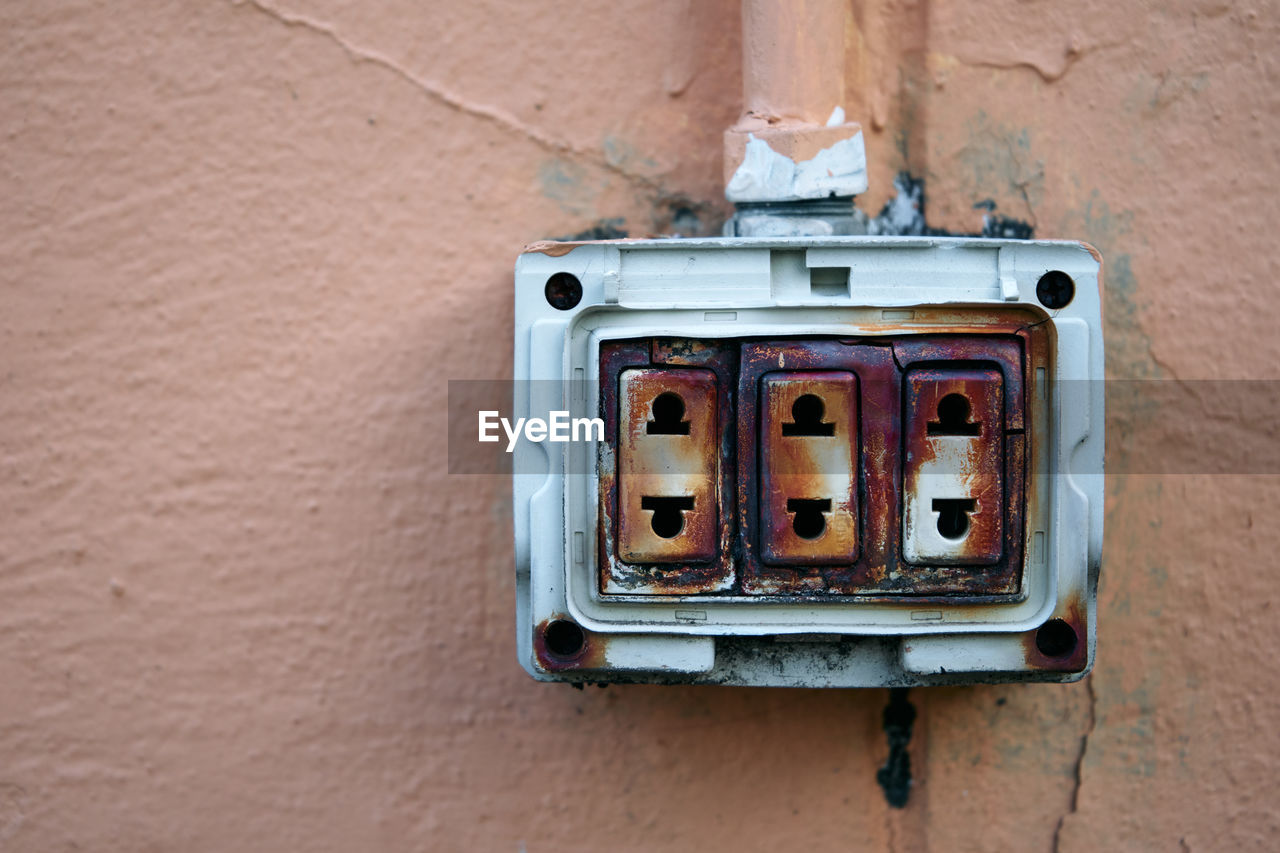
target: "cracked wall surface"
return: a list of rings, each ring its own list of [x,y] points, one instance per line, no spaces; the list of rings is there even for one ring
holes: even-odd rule
[[[1275,561],[1280,478],[1265,466],[1254,475],[1162,470],[1131,420],[1109,424],[1108,512],[1097,668],[1084,684],[914,690],[913,787],[907,809],[889,810],[874,775],[885,759],[882,692],[621,686],[583,692],[531,682],[515,664],[509,481],[446,474],[446,381],[510,376],[511,268],[520,246],[543,237],[584,233],[714,233],[723,215],[721,137],[740,109],[739,6],[729,0],[630,0],[614,4],[287,1],[18,3],[0,7],[0,647],[0,850],[930,850],[1269,849],[1280,825],[1271,785],[1280,756]],[[971,234],[991,212],[1033,225],[1037,236],[1088,239],[1106,258],[1108,375],[1157,382],[1277,378],[1275,196],[1280,26],[1273,6],[1186,1],[1118,9],[1114,3],[855,2],[847,35],[846,113],[865,124],[871,187],[859,206],[880,212],[902,171],[926,181],[930,226]],[[1231,412],[1192,423],[1209,456]]]

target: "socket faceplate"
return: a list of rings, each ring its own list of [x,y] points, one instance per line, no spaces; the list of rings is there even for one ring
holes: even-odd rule
[[[708,562],[715,557],[719,458],[717,443],[716,378],[711,371],[695,369],[627,369],[620,374],[618,451],[619,491],[617,515],[619,559],[630,564]]]
[[[986,565],[998,563],[1002,555],[1005,515],[1021,517],[1022,509],[1006,506],[1003,413],[1003,378],[999,369],[938,366],[912,369],[905,378],[903,551],[905,561],[919,565]],[[1022,477],[1022,472],[1010,472],[1010,476]]]
[[[761,477],[760,514],[756,528],[762,561],[775,565],[853,564],[857,559],[859,518],[858,485],[858,400],[856,375],[848,371],[781,371],[765,375],[761,381],[760,459]]]
[[[607,439],[555,448],[522,443],[515,448],[514,482],[519,659],[536,678],[579,681],[638,680],[764,685],[858,686],[1079,678],[1092,663],[1102,516],[1102,386],[1099,258],[1083,244],[935,238],[805,238],[542,244],[521,255],[516,274],[516,417],[537,417],[554,408],[604,418]],[[669,564],[632,550],[620,559],[619,499],[626,479],[620,436],[620,375],[678,368],[715,377],[716,513],[710,553],[703,543]],[[963,380],[978,392],[966,421],[938,415],[939,392],[921,441],[942,440],[927,433],[930,420],[964,430],[979,419],[1002,422],[965,460],[987,471],[996,458],[1003,512],[964,563],[949,553],[905,552],[905,464],[912,464],[909,409],[931,391],[908,392],[907,376],[928,380],[932,370],[970,371]],[[848,470],[824,470],[823,493],[774,496],[779,466],[761,439],[778,420],[797,425],[796,413],[768,402],[779,377],[819,373],[854,377]],[[825,563],[809,563],[784,540],[761,541],[759,530],[782,519],[801,542],[840,506],[848,483],[853,529]],[[995,500],[985,494],[928,497],[929,523],[958,540],[956,512],[975,519]],[[1036,282],[1049,271],[1061,271],[1076,283],[1073,301],[1051,310],[1036,301]],[[557,274],[581,282],[582,302],[568,309],[549,306],[543,291]],[[824,284],[832,269],[847,273],[847,291],[835,295]],[[640,519],[645,522],[644,497],[692,497],[640,490]],[[934,513],[933,501],[974,501],[973,512],[943,503]],[[581,641],[566,653],[564,636]]]

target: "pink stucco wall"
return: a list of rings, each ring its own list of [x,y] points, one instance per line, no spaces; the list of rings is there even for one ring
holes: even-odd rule
[[[261,2],[4,3],[0,13],[0,849],[17,851],[712,850],[1266,849],[1275,845],[1280,618],[1275,604],[1280,477],[1124,474],[1110,478],[1098,667],[1084,684],[916,690],[915,791],[906,811],[889,811],[873,777],[886,752],[879,721],[886,693],[618,686],[585,692],[532,682],[515,664],[508,481],[446,474],[446,379],[510,376],[511,263],[522,244],[620,217],[631,234],[665,231],[682,207],[711,231],[721,216],[721,138],[741,107],[739,8],[730,0],[559,3]],[[1045,236],[1089,239],[1107,258],[1107,330],[1111,376],[1170,379],[1278,378],[1276,200],[1280,28],[1275,3],[905,2],[859,2],[847,30],[846,110],[866,125],[872,188],[859,205],[876,213],[901,168],[927,179],[933,225],[974,231],[984,198]],[[1124,424],[1111,425],[1112,462],[1143,453]],[[1231,414],[1193,412],[1208,453]]]

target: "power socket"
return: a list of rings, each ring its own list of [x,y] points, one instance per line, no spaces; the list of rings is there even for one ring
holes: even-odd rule
[[[711,371],[695,369],[672,370],[628,369],[620,374],[618,545],[619,559],[632,564],[695,562],[712,560],[716,552],[717,489],[720,458],[717,451],[716,377]]]
[[[910,370],[905,379],[903,552],[906,561],[920,565],[977,565],[998,563],[1003,553],[1003,521],[1010,508],[1006,506],[1003,413],[1003,377],[997,368],[964,368],[930,367]]]
[[[761,379],[762,407],[760,429],[762,439],[759,466],[762,472],[759,527],[761,560],[776,565],[853,564],[858,552],[857,428],[858,418],[857,376],[850,371],[772,372]]]
[[[603,438],[555,447],[522,440],[514,454],[518,647],[521,663],[542,680],[687,682],[759,685],[866,686],[1080,678],[1093,662],[1102,516],[1102,351],[1098,255],[1084,244],[936,238],[795,238],[631,241],[534,245],[519,259],[516,272],[516,418],[555,408],[603,422]]]

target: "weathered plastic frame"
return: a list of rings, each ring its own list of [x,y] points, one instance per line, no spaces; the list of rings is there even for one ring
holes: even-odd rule
[[[518,258],[515,277],[515,417],[535,416],[555,408],[593,417],[600,340],[651,336],[716,337],[877,334],[877,323],[909,330],[918,311],[922,332],[939,330],[922,320],[939,307],[975,318],[1018,307],[1033,312],[1052,328],[1048,392],[1041,418],[1029,412],[1034,441],[1048,442],[1044,470],[1030,472],[1028,490],[1043,517],[1028,520],[1026,594],[1012,603],[913,607],[908,603],[744,601],[602,599],[595,585],[596,476],[592,474],[593,444],[518,444],[514,466],[513,480],[518,654],[522,666],[538,680],[704,682],[748,685],[869,686],[1020,680],[1075,681],[1091,668],[1096,648],[1096,582],[1101,559],[1103,515],[1103,348],[1101,332],[1100,257],[1082,243],[942,238],[826,238],[659,240],[534,245]],[[554,659],[534,641],[538,626],[567,617],[587,629],[589,652],[568,661]],[[1079,653],[1064,661],[1047,659],[1035,649],[1034,631],[1049,618],[1066,618],[1082,631]],[[807,267],[848,267],[851,271],[847,296],[811,293],[806,271],[792,268],[801,251]],[[1049,311],[1036,299],[1036,282],[1048,270],[1062,270],[1075,281],[1075,296],[1065,308]],[[550,275],[567,272],[582,282],[582,302],[564,312],[548,305],[543,290]],[[914,611],[943,612],[942,619],[918,620]]]

